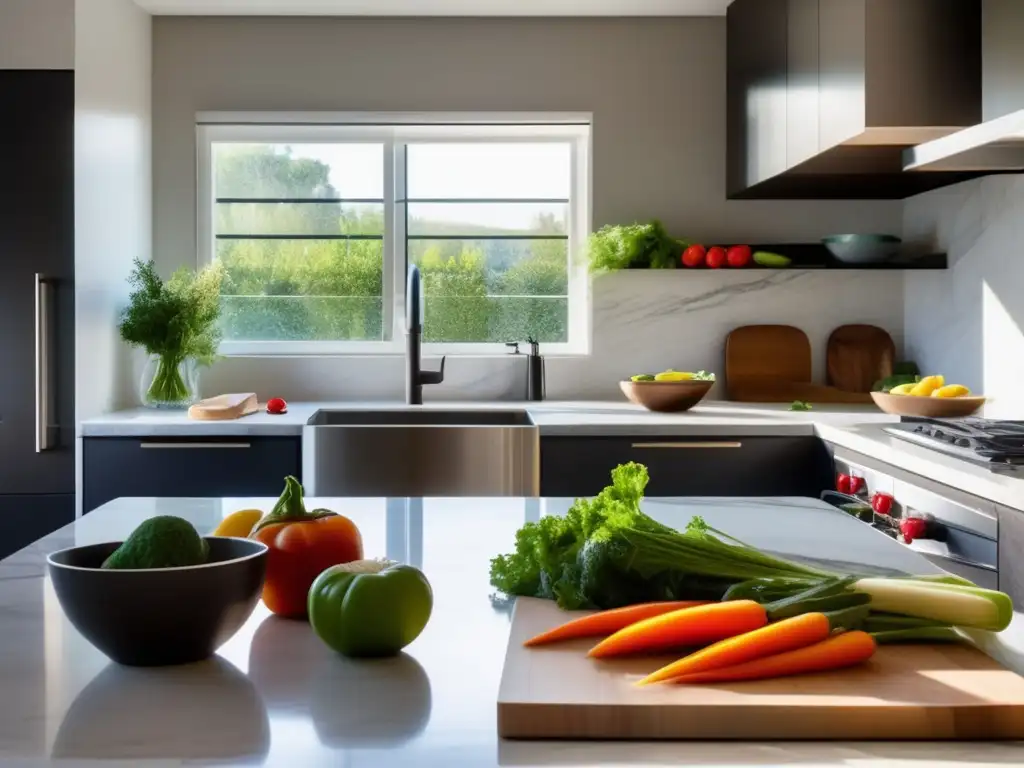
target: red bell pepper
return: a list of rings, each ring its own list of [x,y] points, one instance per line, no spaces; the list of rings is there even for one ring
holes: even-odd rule
[[[890,515],[894,504],[894,497],[890,494],[882,492],[876,492],[873,496],[871,502],[872,509],[878,514],[888,516]]]
[[[852,495],[856,495],[860,494],[866,490],[866,483],[864,477],[854,476],[850,476],[850,492]]]

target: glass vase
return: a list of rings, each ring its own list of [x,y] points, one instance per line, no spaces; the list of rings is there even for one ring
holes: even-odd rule
[[[140,384],[140,398],[145,407],[177,409],[187,408],[198,400],[198,366],[193,358],[179,359],[155,354],[150,356],[144,369]]]

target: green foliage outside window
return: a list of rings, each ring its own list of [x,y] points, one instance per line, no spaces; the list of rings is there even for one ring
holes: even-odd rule
[[[244,235],[350,235],[365,239],[217,239],[216,256],[224,268],[221,326],[227,340],[379,340],[383,338],[383,241],[377,238],[383,233],[383,205],[379,203],[340,204],[335,202],[271,203],[236,202],[217,204],[216,233]],[[458,232],[470,239],[409,239],[408,259],[421,268],[426,299],[424,340],[436,342],[494,342],[537,337],[542,342],[565,342],[568,338],[568,255],[566,239],[471,239],[480,236],[499,237],[509,232],[467,225]],[[218,198],[331,199],[339,196],[329,182],[329,168],[319,161],[294,157],[265,146],[239,145],[216,153],[216,189]],[[539,216],[530,234],[561,234],[561,225],[551,217]],[[409,230],[445,236],[450,224],[415,220]]]

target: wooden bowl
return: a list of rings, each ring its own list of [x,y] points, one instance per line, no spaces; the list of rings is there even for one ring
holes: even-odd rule
[[[715,381],[696,381],[691,380],[674,382],[646,382],[620,381],[620,387],[622,391],[631,402],[657,412],[680,412],[688,410],[698,404],[706,395],[714,385]]]
[[[956,418],[969,416],[979,410],[986,401],[986,397],[968,397],[948,398],[926,397],[907,395],[895,395],[879,392],[872,392],[871,396],[880,409],[889,414],[927,418]]]

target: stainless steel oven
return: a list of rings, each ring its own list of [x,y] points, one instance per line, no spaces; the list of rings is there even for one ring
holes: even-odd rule
[[[861,479],[850,484],[843,480],[844,490],[856,490],[853,494],[828,491],[821,498],[859,517],[948,572],[962,576],[983,587],[998,589],[998,520],[995,504],[918,476],[889,469],[867,457],[837,448],[834,454],[837,475]],[[875,511],[888,508],[887,512]]]

